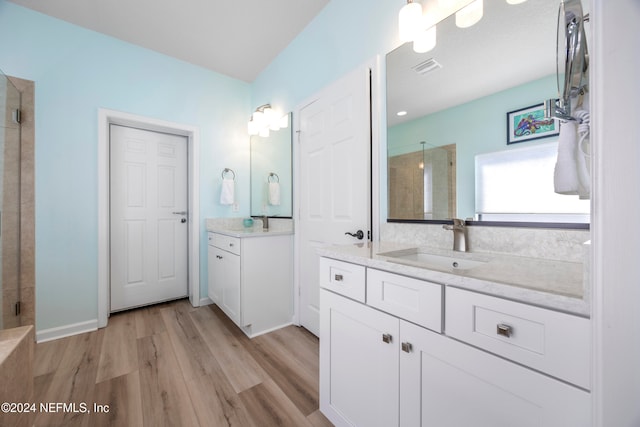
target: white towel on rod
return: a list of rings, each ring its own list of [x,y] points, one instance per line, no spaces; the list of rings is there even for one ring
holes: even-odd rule
[[[223,178],[221,189],[220,198],[220,203],[223,205],[230,205],[234,204],[234,186],[235,182],[234,179],[227,178]]]
[[[577,163],[578,140],[577,139],[577,124],[573,121],[561,122],[558,144],[558,155],[554,171],[554,189],[556,193],[568,195],[577,195],[579,186]]]
[[[280,186],[279,182],[269,182],[268,185],[268,200],[270,205],[276,206],[280,205]]]

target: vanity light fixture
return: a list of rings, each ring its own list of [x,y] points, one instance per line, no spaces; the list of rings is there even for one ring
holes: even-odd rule
[[[406,111],[402,110],[404,111],[399,111],[395,114],[398,116],[403,116],[407,115],[407,111]]]
[[[483,17],[483,0],[422,0],[422,4],[417,0],[407,0],[407,4],[402,7],[399,13],[399,37],[402,43],[412,42],[414,52],[419,53],[425,53],[435,48],[437,39],[437,24],[449,16],[455,14],[456,25],[461,28],[471,27]],[[527,0],[506,0],[510,2],[521,2]]]
[[[507,3],[511,5],[515,5],[523,3],[528,0],[506,0]]]
[[[480,21],[483,15],[483,0],[476,0],[471,3],[460,10],[455,14],[456,26],[460,28],[466,28],[470,27]]]
[[[412,0],[407,0],[407,4],[402,7],[399,13],[399,36],[402,43],[406,42],[413,41],[422,30],[422,7],[420,3],[415,2]]]
[[[399,13],[399,37],[402,42],[413,42],[413,50],[417,53],[424,53],[433,49],[436,44],[436,25],[430,26],[425,18],[421,4],[412,0],[407,0],[407,4],[403,6]]]
[[[419,53],[425,53],[432,50],[436,45],[436,27],[434,24],[432,27],[422,32],[414,39],[413,44],[413,48],[414,52]]]
[[[271,130],[276,131],[282,128],[288,127],[288,115],[282,115],[273,109],[270,104],[265,104],[258,107],[254,113],[251,116],[248,123],[248,131],[249,135],[258,135],[262,137],[268,137]]]

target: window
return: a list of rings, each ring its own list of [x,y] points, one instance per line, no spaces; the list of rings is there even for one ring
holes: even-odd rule
[[[561,195],[554,192],[554,169],[556,161],[558,142],[550,142],[519,148],[477,155],[475,159],[476,179],[476,216],[478,220],[491,221],[569,222],[574,223],[588,223],[590,219],[590,200],[581,200],[576,196]]]

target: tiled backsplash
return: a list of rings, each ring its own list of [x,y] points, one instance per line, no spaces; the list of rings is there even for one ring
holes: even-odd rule
[[[470,226],[468,230],[468,242],[470,251],[493,253],[575,262],[583,262],[585,257],[583,244],[590,239],[590,231],[584,230],[502,227]],[[428,246],[445,249],[452,249],[453,231],[444,230],[440,224],[382,223],[380,230],[381,235],[380,241],[386,241],[413,244],[417,246]]]

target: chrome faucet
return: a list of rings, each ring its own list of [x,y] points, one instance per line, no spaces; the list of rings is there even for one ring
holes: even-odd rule
[[[269,227],[269,219],[267,215],[263,215],[261,216],[256,216],[253,218],[257,218],[261,219],[263,227],[263,231],[268,231]]]
[[[454,234],[453,245],[453,250],[456,251],[465,252],[468,250],[467,239],[467,228],[464,220],[455,218],[453,218],[453,225],[445,224],[443,225],[443,229],[448,230],[452,230]]]

